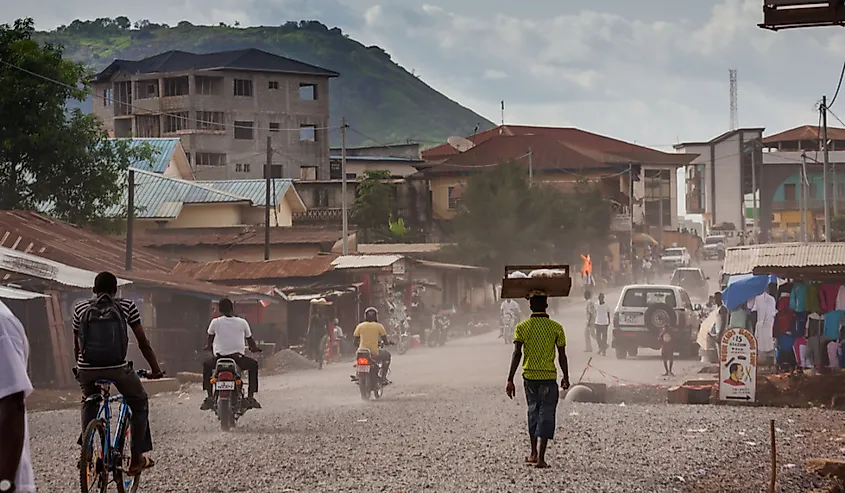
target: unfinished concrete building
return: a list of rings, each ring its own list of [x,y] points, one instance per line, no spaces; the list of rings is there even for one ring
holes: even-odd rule
[[[266,160],[267,135],[271,137],[274,153],[270,175],[276,178],[329,179],[329,80],[340,75],[336,72],[254,49],[203,54],[171,51],[138,61],[116,60],[94,78],[93,87],[99,97],[95,98],[93,110],[115,137],[179,137],[198,179],[245,179],[262,177]]]

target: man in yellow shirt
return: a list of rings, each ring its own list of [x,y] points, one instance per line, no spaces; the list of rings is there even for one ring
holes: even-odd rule
[[[383,325],[378,322],[378,310],[373,307],[368,307],[364,313],[365,321],[361,323],[355,328],[353,336],[359,349],[368,349],[375,360],[381,363],[381,372],[380,377],[385,385],[387,382],[387,376],[391,359],[390,353],[385,349],[379,348],[379,341],[383,341],[384,345],[389,345],[386,331]]]
[[[550,466],[544,461],[548,440],[553,439],[556,425],[555,417],[559,394],[557,383],[557,370],[555,364],[555,351],[558,355],[563,376],[559,387],[564,390],[569,389],[568,364],[565,350],[566,342],[565,332],[561,324],[550,319],[547,313],[548,303],[545,294],[535,294],[530,296],[531,317],[517,325],[514,335],[514,349],[506,389],[507,396],[512,399],[516,393],[513,379],[521,359],[523,368],[523,381],[528,407],[528,424],[531,448],[530,456],[525,460],[539,468],[546,468]]]

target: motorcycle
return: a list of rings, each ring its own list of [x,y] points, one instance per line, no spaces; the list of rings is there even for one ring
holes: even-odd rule
[[[516,322],[514,315],[510,313],[506,313],[503,315],[502,328],[502,337],[505,344],[512,344]]]
[[[219,358],[216,363],[211,382],[214,387],[214,410],[220,423],[222,431],[228,431],[235,427],[238,420],[248,409],[244,392],[244,384],[241,370],[233,358]]]
[[[432,316],[432,328],[429,332],[427,339],[428,347],[434,347],[438,345],[445,346],[448,336],[448,331],[451,324],[451,318],[446,314],[436,314]]]
[[[370,350],[365,348],[359,348],[356,353],[355,374],[351,376],[352,382],[358,385],[362,400],[369,400],[371,395],[376,399],[380,399],[383,395],[384,383],[387,379],[387,375],[381,376],[381,364],[374,359]],[[378,347],[383,348],[384,346],[381,342]]]

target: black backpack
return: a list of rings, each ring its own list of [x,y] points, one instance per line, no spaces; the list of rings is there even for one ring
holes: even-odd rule
[[[88,307],[82,316],[81,325],[78,335],[82,363],[92,367],[103,367],[118,366],[124,364],[127,356],[128,342],[127,324],[117,299],[106,295],[102,295]]]

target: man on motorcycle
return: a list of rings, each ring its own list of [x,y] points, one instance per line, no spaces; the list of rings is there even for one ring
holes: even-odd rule
[[[500,308],[501,326],[500,338],[505,336],[504,332],[506,328],[505,319],[507,314],[511,316],[514,324],[518,323],[521,317],[521,309],[518,303],[513,299],[505,299],[502,303]]]
[[[208,341],[205,350],[212,351],[212,355],[203,362],[203,386],[208,395],[201,406],[201,410],[209,410],[214,408],[213,388],[210,381],[218,358],[233,358],[240,369],[247,370],[249,377],[248,396],[246,400],[247,406],[254,409],[262,408],[253,395],[258,391],[258,362],[254,359],[245,356],[246,349],[245,340],[251,352],[258,353],[262,351],[257,345],[252,335],[250,325],[245,319],[235,316],[233,302],[227,298],[222,298],[217,305],[222,316],[211,320],[208,330]]]
[[[381,363],[381,373],[380,377],[385,385],[388,383],[387,376],[391,360],[391,355],[387,350],[379,347],[379,341],[383,342],[385,346],[389,344],[386,331],[383,325],[378,322],[378,310],[373,307],[368,307],[364,313],[365,321],[361,323],[355,328],[354,333],[355,342],[359,349],[368,349],[371,353],[374,360]]]

